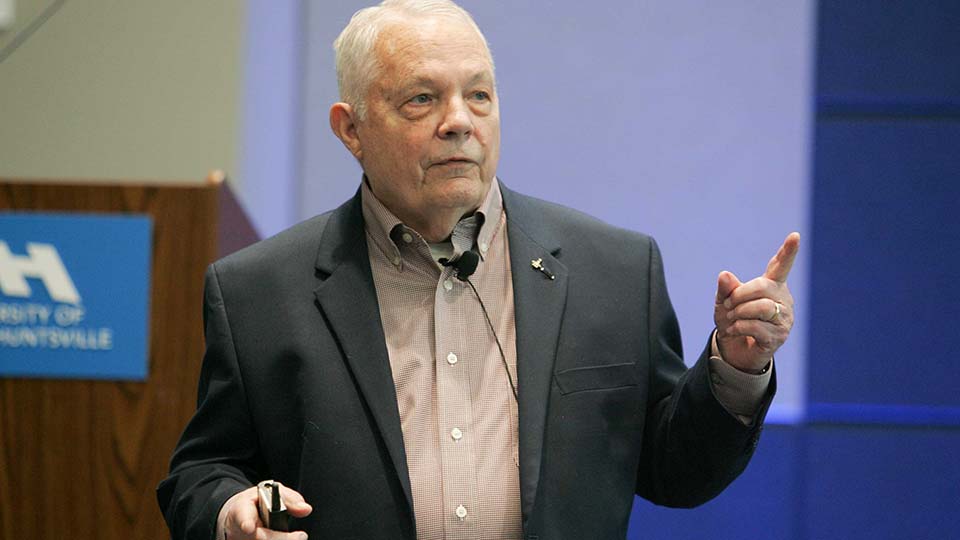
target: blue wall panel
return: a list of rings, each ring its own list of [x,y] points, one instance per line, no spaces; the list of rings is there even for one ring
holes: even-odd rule
[[[745,473],[715,500],[693,510],[661,508],[637,498],[627,538],[634,540],[679,540],[683,539],[738,540],[753,538],[784,540],[855,539],[890,540],[937,538],[942,540],[960,538],[960,461],[954,456],[960,447],[960,431],[956,428],[932,428],[876,426],[845,425],[767,426],[757,453]]]
[[[960,461],[956,455],[960,445],[960,429],[887,428],[838,426],[808,427],[806,434],[808,445],[806,471],[807,539],[869,539],[873,540],[936,539],[958,539],[960,534]],[[778,538],[772,535],[763,538]]]
[[[814,198],[814,264],[811,277],[811,302],[809,388],[811,402],[842,402],[960,406],[956,377],[960,336],[953,313],[960,302],[960,282],[957,278],[960,256],[960,121],[820,121],[817,126]]]
[[[868,539],[960,538],[960,428],[959,364],[954,359],[960,347],[953,306],[960,305],[960,116],[960,2],[823,2],[819,6],[819,52],[813,196],[812,268],[809,305],[808,362],[809,425],[769,426],[751,467],[719,498],[693,511],[659,508],[639,499],[635,506],[628,538],[677,539]]]
[[[922,103],[951,103],[960,106],[960,67],[957,62],[960,51],[960,3],[955,0],[902,0],[878,2],[863,0],[825,0],[820,2],[819,33],[818,96],[822,103],[841,101],[855,107],[871,104]]]
[[[801,540],[797,533],[802,524],[801,499],[803,477],[797,466],[801,462],[800,427],[767,425],[755,455],[745,472],[725,492],[709,503],[692,510],[658,507],[638,497],[634,506],[628,537],[632,540],[672,540],[687,539],[736,540],[755,538],[786,540]]]

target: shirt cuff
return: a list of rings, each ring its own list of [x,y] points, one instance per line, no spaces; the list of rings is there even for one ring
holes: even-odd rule
[[[750,374],[737,369],[722,359],[716,339],[716,331],[714,331],[711,341],[711,355],[709,359],[709,368],[711,383],[716,397],[723,407],[747,426],[754,424],[756,413],[764,398],[772,377],[772,369],[768,369],[762,374]]]

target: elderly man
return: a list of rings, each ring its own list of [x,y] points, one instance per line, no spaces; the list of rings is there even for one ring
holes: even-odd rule
[[[331,127],[365,172],[357,195],[342,206],[211,265],[207,275],[205,305],[206,347],[197,412],[187,427],[157,494],[174,538],[300,538],[361,539],[624,539],[634,493],[669,506],[694,506],[716,495],[743,470],[755,448],[762,420],[774,392],[772,357],[793,326],[793,303],[785,281],[798,248],[799,236],[790,234],[761,277],[742,283],[729,272],[720,273],[714,315],[717,328],[694,367],[687,371],[681,359],[679,329],[667,295],[658,247],[648,236],[611,227],[582,214],[512,192],[495,178],[499,152],[499,107],[492,59],[485,39],[468,14],[447,0],[391,0],[357,13],[335,43],[342,101],[330,109]],[[297,532],[272,532],[258,519],[256,481],[279,480]]]

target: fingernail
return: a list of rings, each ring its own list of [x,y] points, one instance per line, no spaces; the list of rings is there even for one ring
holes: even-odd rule
[[[726,315],[726,318],[729,320],[733,320],[735,317],[735,315],[733,311],[728,311]]]
[[[732,302],[730,299],[726,299],[723,304],[725,308],[730,309],[732,306]]]

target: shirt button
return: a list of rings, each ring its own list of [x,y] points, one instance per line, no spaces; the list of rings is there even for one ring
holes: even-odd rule
[[[482,253],[486,253],[486,250],[487,252],[489,246],[488,245],[486,242],[482,242],[479,244],[479,248]]]
[[[412,242],[413,240],[413,236],[408,232],[404,232],[401,237],[404,242],[408,244]]]
[[[462,505],[460,505],[456,508],[455,512],[456,516],[460,519],[463,520],[467,517],[468,513],[466,508]]]
[[[448,279],[444,281],[443,286],[446,291],[451,291],[453,288],[453,283],[451,279]]]
[[[457,363],[458,359],[457,355],[455,353],[451,352],[450,352],[447,357],[447,362],[451,365],[453,365]]]
[[[714,384],[718,386],[719,386],[723,385],[723,381],[720,376],[716,373],[712,373],[714,374],[711,374],[711,379]]]
[[[392,260],[392,262],[395,266],[399,266],[401,259],[399,256],[394,256]]]
[[[462,431],[458,428],[453,428],[450,433],[453,440],[458,441],[463,437],[463,435]]]

